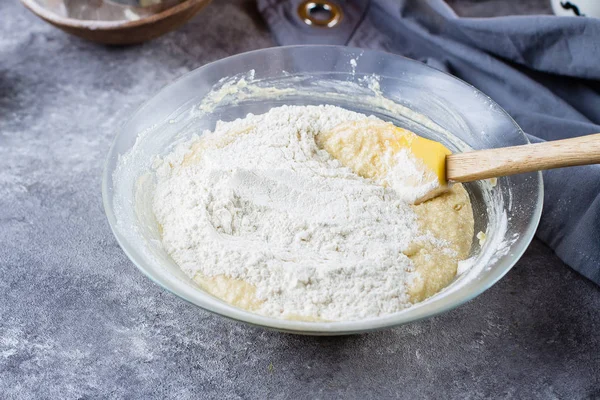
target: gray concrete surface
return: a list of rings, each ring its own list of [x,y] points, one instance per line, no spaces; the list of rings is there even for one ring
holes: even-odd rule
[[[235,53],[273,44],[255,12],[252,1],[218,1],[182,29],[151,43],[129,48],[107,48],[71,37],[37,19],[13,0],[0,1],[0,269],[0,399],[191,398],[461,398],[600,398],[600,289],[565,266],[542,244],[535,240],[521,261],[500,283],[464,306],[436,318],[395,329],[352,337],[320,338],[287,335],[230,322],[189,305],[151,283],[128,261],[111,234],[102,209],[100,183],[101,169],[115,129],[143,101],[174,78],[205,63]],[[455,0],[460,6],[468,10],[468,2]]]

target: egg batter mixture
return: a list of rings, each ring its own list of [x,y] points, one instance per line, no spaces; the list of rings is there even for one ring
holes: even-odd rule
[[[218,123],[214,131],[196,137],[156,163],[157,185],[152,206],[161,230],[163,246],[182,270],[207,292],[234,305],[260,314],[283,318],[316,321],[352,320],[379,316],[397,312],[436,293],[450,283],[456,275],[458,262],[468,257],[473,239],[473,216],[468,194],[459,183],[448,188],[436,178],[436,165],[428,165],[427,157],[415,160],[410,151],[419,152],[421,138],[382,120],[332,106],[281,106],[261,115],[251,115],[235,121]],[[406,140],[417,145],[407,150]]]

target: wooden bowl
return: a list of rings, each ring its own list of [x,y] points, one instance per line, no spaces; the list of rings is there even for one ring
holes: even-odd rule
[[[108,21],[76,19],[61,16],[43,7],[35,0],[20,0],[27,8],[39,17],[64,31],[88,40],[105,44],[118,45],[134,44],[153,39],[179,27],[189,20],[212,0],[188,0],[155,14],[135,20],[128,20]]]

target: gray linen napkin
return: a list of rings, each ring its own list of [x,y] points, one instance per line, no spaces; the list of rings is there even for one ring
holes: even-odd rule
[[[344,44],[356,47],[380,49],[420,60],[469,82],[499,103],[530,136],[531,141],[552,140],[600,132],[600,20],[592,18],[543,16],[519,16],[488,18],[460,18],[441,0],[393,0],[337,1],[346,14],[340,25],[333,28],[309,27],[295,13],[301,0],[258,0],[258,6],[279,44],[319,43]],[[553,170],[544,173],[545,195],[543,213],[537,236],[549,245],[564,262],[600,285],[600,165]]]

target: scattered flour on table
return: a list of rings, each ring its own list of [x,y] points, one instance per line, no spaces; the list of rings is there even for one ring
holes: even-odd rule
[[[206,132],[155,163],[157,182],[153,209],[162,230],[163,246],[186,274],[193,278],[198,276],[234,278],[252,285],[258,306],[254,311],[264,315],[283,317],[301,316],[324,320],[346,320],[373,317],[398,311],[411,305],[407,289],[414,277],[414,268],[407,254],[414,242],[443,246],[444,242],[420,231],[415,213],[395,191],[360,177],[316,145],[315,135],[347,121],[364,120],[367,116],[332,106],[281,106],[261,115],[252,115],[230,122],[218,122],[214,132]]]

